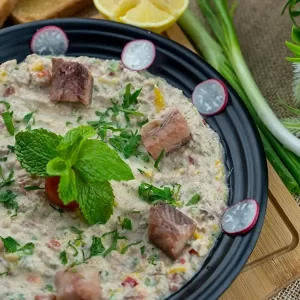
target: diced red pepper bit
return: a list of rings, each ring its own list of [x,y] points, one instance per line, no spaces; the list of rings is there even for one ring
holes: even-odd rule
[[[195,160],[190,156],[188,156],[188,160],[190,164],[194,165],[195,164]]]
[[[6,88],[3,93],[3,97],[9,97],[9,96],[14,94],[15,92],[14,86],[13,88],[12,86],[7,88]]]
[[[138,285],[138,282],[133,278],[129,276],[122,282],[122,286],[124,286],[128,285],[132,287],[136,287],[134,286]]]
[[[207,125],[207,122],[204,120],[202,120],[202,123],[205,125]]]
[[[179,262],[182,264],[185,264],[186,262],[185,258],[180,258]]]
[[[51,249],[56,251],[60,250],[61,245],[59,241],[55,239],[53,239],[48,242],[47,243],[47,247]]]
[[[37,284],[41,282],[41,279],[37,276],[33,275],[29,275],[27,278],[27,281],[31,283],[35,283]]]
[[[198,252],[194,249],[193,248],[189,250],[189,254],[194,255],[198,255]]]
[[[111,71],[110,73],[109,71],[109,76],[115,76],[115,72]]]

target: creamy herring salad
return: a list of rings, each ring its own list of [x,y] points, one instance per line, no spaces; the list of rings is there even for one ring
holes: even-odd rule
[[[220,217],[226,206],[228,192],[222,147],[218,134],[209,127],[183,93],[160,77],[156,77],[145,71],[136,72],[124,68],[120,61],[81,57],[76,58],[64,57],[55,58],[32,54],[19,64],[14,60],[3,63],[0,67],[0,108],[2,116],[0,123],[0,172],[0,300],[59,299],[87,300],[100,299],[163,299],[178,290],[197,273],[212,248],[220,232]],[[47,175],[33,171],[40,167],[34,158],[49,152],[41,141],[41,148],[31,149],[30,138],[39,134],[49,135],[48,142],[54,144],[75,136],[69,133],[79,132],[89,131],[88,138],[82,134],[70,148],[64,148],[66,154],[47,166],[48,174],[61,174],[60,180],[67,178],[66,188],[58,188],[50,175],[47,187]],[[99,189],[94,188],[89,176],[103,157],[104,167],[99,169]],[[66,199],[72,200],[73,194],[84,200],[62,202],[52,193],[59,193]],[[79,192],[73,190],[71,173],[65,174],[71,170]],[[89,142],[87,153],[76,149]],[[110,168],[117,167],[121,163],[123,168],[113,174]],[[70,161],[67,156],[72,156],[74,168],[65,163]],[[99,155],[95,146],[107,149]],[[23,155],[25,150],[32,154],[31,160]],[[88,153],[95,155],[94,166]],[[106,207],[99,193],[105,194]],[[81,168],[77,167],[75,160],[81,160]],[[41,128],[54,134],[42,132]],[[106,156],[113,157],[109,162]],[[86,196],[80,192],[85,189]],[[96,207],[105,207],[100,211]]]

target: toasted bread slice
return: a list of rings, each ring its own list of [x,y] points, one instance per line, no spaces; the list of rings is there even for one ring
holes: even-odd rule
[[[16,23],[24,23],[39,20],[71,16],[88,6],[92,4],[92,0],[19,0],[18,4],[14,8],[12,13],[13,19]]]
[[[0,26],[1,28],[7,18],[10,14],[17,3],[18,0],[0,0]]]

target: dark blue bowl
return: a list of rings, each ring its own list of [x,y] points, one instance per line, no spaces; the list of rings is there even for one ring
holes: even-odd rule
[[[256,225],[252,231],[243,236],[232,237],[222,234],[202,268],[182,289],[168,298],[169,300],[182,299],[210,300],[217,299],[231,284],[242,269],[254,248],[263,225],[267,203],[268,182],[266,160],[261,141],[255,125],[241,100],[225,79],[198,56],[177,43],[156,34],[131,26],[109,21],[100,20],[72,18],[68,19],[57,19],[30,23],[9,27],[0,31],[0,63],[14,58],[21,62],[30,52],[30,40],[37,29],[47,25],[56,25],[64,29],[70,39],[70,45],[67,56],[86,56],[111,59],[120,59],[121,52],[125,44],[129,41],[142,38],[151,40],[157,46],[157,56],[155,62],[148,71],[154,74],[163,77],[172,85],[182,90],[187,97],[191,98],[192,91],[199,82],[211,78],[217,78],[225,82],[229,92],[229,102],[227,108],[219,115],[207,118],[209,125],[218,132],[224,144],[226,151],[226,161],[227,169],[231,171],[228,181],[230,192],[228,203],[230,205],[245,198],[255,198],[260,206],[260,214]]]

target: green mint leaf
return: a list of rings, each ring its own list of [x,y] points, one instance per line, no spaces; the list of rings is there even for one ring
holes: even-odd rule
[[[64,251],[60,253],[59,257],[61,261],[62,264],[65,265],[68,263],[68,260],[66,251],[64,249]]]
[[[20,246],[18,242],[11,237],[10,236],[6,238],[1,237],[2,243],[3,241],[5,251],[9,253],[13,253],[17,251],[18,247],[19,246]]]
[[[50,161],[47,165],[46,172],[51,176],[60,176],[60,179],[58,189],[59,196],[63,203],[66,205],[75,200],[76,199],[78,194],[76,186],[76,179],[74,171],[68,165],[62,158],[58,157]]]
[[[78,193],[77,202],[79,203],[81,211],[83,215],[86,219],[88,223],[92,225],[100,222],[105,224],[109,219],[113,212],[114,200],[114,196],[113,191],[109,182],[105,181],[99,182],[85,182],[79,177],[77,177],[77,185]]]
[[[59,152],[61,157],[71,162],[71,166],[76,162],[77,156],[84,141],[96,134],[95,130],[90,126],[88,126],[82,125],[67,132],[67,133],[59,144],[57,148]]]
[[[26,186],[23,188],[27,191],[42,190],[44,189],[38,186]]]
[[[162,150],[157,160],[155,160],[155,162],[154,167],[159,171],[160,171],[159,164],[162,159],[164,155],[164,150]]]
[[[100,255],[101,254],[105,251],[105,249],[103,245],[100,237],[93,236],[92,239],[92,244],[90,248],[90,258],[96,256]]]
[[[21,252],[21,256],[29,256],[33,254],[35,246],[33,243],[28,243],[21,248],[17,250],[17,252]]]
[[[1,192],[0,195],[0,203],[4,203],[3,204],[5,208],[15,210],[14,215],[17,215],[19,206],[17,202],[15,200],[17,196],[17,195],[12,192],[13,191],[6,190],[5,192]]]
[[[15,130],[13,122],[12,113],[12,112],[7,111],[2,113],[2,117],[5,125],[7,129],[7,130],[11,136],[14,136]]]
[[[16,136],[16,143],[14,148],[14,152],[22,166],[28,172],[35,175],[42,176],[47,176],[46,167],[49,161],[60,155],[56,149],[62,138],[62,137],[44,129],[33,129],[35,130],[25,131],[19,132]]]
[[[114,180],[119,181],[124,180],[128,180],[135,179],[130,168],[119,156],[116,151],[112,149],[104,143],[98,140],[88,140],[84,142],[78,155],[77,161],[74,167],[75,170],[79,172],[80,176],[87,181]]]
[[[125,217],[122,223],[122,229],[132,230],[132,224],[131,220]]]
[[[85,231],[80,230],[77,228],[73,226],[71,226],[71,231],[72,231],[77,234],[80,235]]]
[[[0,101],[0,104],[4,104],[6,108],[6,110],[9,110],[10,108],[10,104],[6,101]]]
[[[131,243],[127,245],[123,248],[122,248],[120,253],[123,254],[131,247],[139,244],[143,241],[140,240],[138,241],[137,241],[133,243]]]
[[[198,203],[200,200],[201,199],[199,194],[195,194],[189,201],[186,205],[187,206],[193,205]]]

